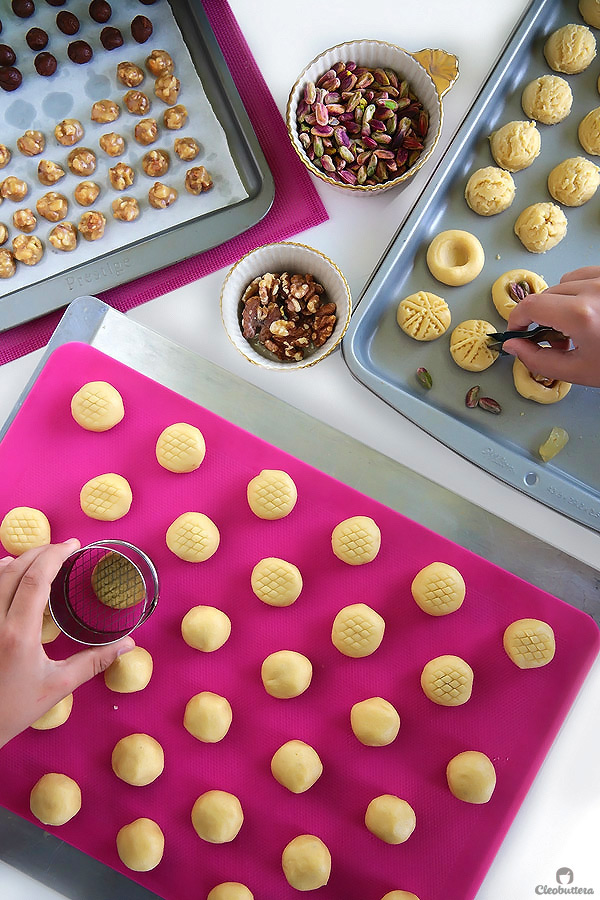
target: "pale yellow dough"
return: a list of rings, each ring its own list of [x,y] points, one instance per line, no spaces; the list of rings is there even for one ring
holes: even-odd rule
[[[265,604],[278,607],[285,607],[294,603],[300,594],[303,586],[302,576],[298,568],[290,562],[274,557],[265,557],[254,566],[251,576],[251,586],[254,593]]]
[[[150,653],[139,645],[120,656],[105,670],[104,675],[105,684],[111,691],[119,693],[133,693],[145,689],[150,681],[153,671],[153,659]]]
[[[510,286],[525,283],[528,287],[528,293],[540,293],[548,287],[546,281],[539,275],[529,270],[521,269],[512,269],[499,276],[492,286],[492,300],[497,312],[507,321],[510,313],[517,305],[518,301],[514,299],[510,292]]]
[[[41,643],[43,644],[50,643],[56,639],[60,633],[60,629],[56,624],[50,612],[48,604],[47,604],[43,614],[41,634]]]
[[[140,603],[145,597],[146,591],[143,579],[136,567],[129,559],[119,553],[110,551],[95,565],[91,575],[91,586],[98,600],[105,605],[115,609],[126,609]]]
[[[159,864],[163,857],[165,840],[162,830],[156,822],[148,818],[142,817],[122,827],[117,834],[116,838],[117,852],[123,864],[133,871],[144,872],[152,870]]]
[[[217,743],[225,737],[229,730],[232,720],[232,710],[229,701],[224,697],[213,692],[203,691],[191,698],[186,705],[184,716],[184,726],[189,733],[199,740],[205,743]]]
[[[379,527],[373,519],[367,516],[351,516],[337,524],[333,530],[331,540],[333,553],[341,560],[351,565],[360,565],[373,561],[379,552],[381,541],[381,535]]]
[[[196,427],[187,423],[175,423],[165,428],[160,434],[156,444],[155,452],[158,463],[167,470],[176,473],[188,473],[197,469],[204,460],[206,449],[205,441],[202,432]]]
[[[320,757],[314,748],[301,740],[290,740],[284,744],[276,751],[271,760],[271,772],[277,781],[293,793],[303,793],[314,785],[323,772],[323,767]]]
[[[459,753],[449,761],[446,770],[446,775],[449,788],[452,794],[462,801],[474,804],[484,804],[490,800],[496,785],[496,773],[493,764],[487,755],[479,751],[470,750]]]
[[[261,678],[265,689],[268,694],[279,699],[290,699],[298,696],[306,691],[312,681],[312,664],[308,658],[297,651],[281,650],[273,653],[266,657],[261,666]]]
[[[254,900],[254,895],[248,887],[238,882],[224,882],[211,889],[205,900]]]
[[[589,25],[596,28],[600,28],[600,0],[579,0],[578,8],[581,15],[585,22]]]
[[[400,717],[394,706],[388,701],[380,697],[372,697],[356,703],[352,706],[350,714],[351,727],[354,734],[361,743],[367,746],[376,747],[387,746],[393,742],[398,734],[400,726]]]
[[[103,432],[111,429],[124,418],[124,405],[121,395],[117,389],[108,382],[99,381],[85,383],[73,396],[71,402],[71,412],[74,420],[84,429],[95,432]]]
[[[79,811],[81,807],[81,791],[78,784],[69,776],[59,773],[47,773],[40,778],[33,788],[30,795],[30,808],[33,815],[41,822],[46,825],[61,826],[74,817]]]
[[[111,763],[115,775],[123,781],[134,786],[145,786],[156,780],[163,771],[164,767],[164,754],[162,746],[156,739],[145,733],[135,733],[126,736],[119,740],[112,751]]]
[[[469,207],[477,214],[483,216],[492,216],[504,211],[511,205],[514,199],[516,190],[514,179],[508,170],[499,167],[487,166],[477,170],[470,176],[465,188],[465,199]]]
[[[406,297],[399,303],[396,316],[397,322],[401,329],[408,335],[416,340],[423,341],[433,341],[445,333],[451,323],[451,314],[448,305],[444,299],[433,293],[421,290]]]
[[[566,159],[551,170],[547,182],[549,192],[555,200],[566,206],[573,207],[578,207],[589,201],[594,195],[600,183],[600,168],[586,158],[580,156]]]
[[[191,815],[193,827],[200,838],[210,843],[219,844],[228,843],[235,839],[241,828],[244,818],[243,811],[239,799],[233,794],[220,790],[211,790],[199,796],[194,804]]]
[[[6,513],[0,525],[0,540],[7,553],[17,557],[29,549],[42,546],[50,543],[51,531],[48,519],[40,509],[24,506],[13,508]]]
[[[206,652],[214,652],[225,644],[231,634],[231,620],[222,610],[206,605],[199,605],[189,610],[183,618],[181,625],[181,631],[183,639],[190,647]]]
[[[107,521],[115,521],[125,516],[131,507],[132,499],[132,491],[127,479],[117,473],[108,473],[94,477],[86,482],[80,491],[80,505],[84,514],[93,519]]]
[[[278,520],[288,515],[293,509],[297,500],[297,491],[295,483],[289,474],[281,470],[264,469],[252,479],[247,486],[247,498],[249,506],[257,517],[268,520]]]
[[[587,26],[578,24],[568,24],[559,28],[548,37],[544,46],[544,55],[549,66],[555,71],[570,74],[580,73],[588,67],[596,56],[596,44],[595,37]]]
[[[464,580],[460,572],[450,564],[443,562],[433,562],[420,570],[414,578],[411,585],[411,592],[414,600],[421,609],[432,616],[443,616],[451,613],[459,609],[465,598],[466,589]]]
[[[431,660],[424,666],[421,676],[421,686],[426,696],[435,703],[439,705],[452,707],[462,705],[470,699],[473,683],[473,672],[470,666],[461,658],[453,655],[442,655]]]
[[[535,121],[521,121],[517,120],[506,123],[490,135],[490,151],[497,165],[511,172],[518,172],[530,166],[539,155],[541,150],[541,137]]]
[[[409,891],[399,890],[393,890],[386,893],[380,900],[419,900],[419,897],[413,893]]]
[[[498,351],[490,348],[488,344],[488,335],[496,332],[496,328],[490,323],[484,320],[466,320],[455,327],[450,337],[450,353],[456,364],[462,368],[471,371],[480,372],[491,366],[498,356]]]
[[[73,703],[73,694],[70,693],[56,704],[47,712],[30,725],[34,730],[49,730],[60,726],[66,722],[71,714]]]
[[[427,250],[426,261],[431,274],[439,281],[450,286],[461,286],[473,281],[480,273],[486,260],[483,248],[477,237],[470,232],[454,229],[450,229],[437,234],[430,243]]]
[[[212,557],[218,548],[220,541],[220,534],[216,525],[209,517],[202,513],[190,511],[182,514],[168,527],[166,534],[166,542],[169,549],[178,557],[188,562],[197,563],[205,561]]]
[[[383,638],[385,629],[385,621],[381,615],[364,603],[356,603],[345,607],[339,611],[333,622],[331,638],[334,645],[341,653],[349,657],[358,658],[369,656],[377,650]]]
[[[539,202],[526,207],[517,218],[514,227],[514,232],[527,250],[533,253],[543,253],[553,248],[567,235],[567,217],[560,207],[550,202]]]
[[[521,98],[521,103],[524,113],[529,119],[533,119],[546,125],[558,124],[568,116],[572,108],[573,96],[569,83],[563,78],[557,75],[543,75],[529,82],[524,89]]]
[[[551,626],[546,622],[532,618],[525,618],[512,622],[506,629],[503,636],[503,644],[505,651],[514,664],[522,669],[536,668],[545,666],[554,658],[556,647],[554,632]]]
[[[520,359],[515,358],[513,362],[513,382],[518,393],[525,398],[543,404],[551,404],[559,401],[567,395],[573,384],[564,381],[549,379],[534,375]]]
[[[600,106],[589,112],[581,121],[578,127],[578,138],[581,145],[586,152],[592,155],[600,155]]]
[[[416,828],[416,815],[410,804],[405,800],[395,795],[385,794],[372,799],[368,806],[365,815],[365,825],[370,832],[386,843],[395,845],[406,842]]]
[[[293,839],[287,844],[282,853],[282,868],[287,881],[294,888],[299,891],[306,891],[315,890],[327,884],[331,873],[331,855],[327,847],[321,839],[314,835],[308,834],[302,834]]]

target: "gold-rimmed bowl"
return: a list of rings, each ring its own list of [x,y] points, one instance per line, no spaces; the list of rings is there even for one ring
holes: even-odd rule
[[[221,315],[224,328],[231,342],[247,361],[267,369],[289,371],[310,367],[331,354],[339,346],[349,324],[352,307],[351,294],[347,281],[338,266],[322,252],[306,245],[295,242],[278,242],[259,246],[241,258],[229,271],[223,284],[220,297]],[[243,336],[242,325],[243,297],[246,290],[253,280],[268,273],[311,274],[323,287],[327,299],[336,304],[336,323],[331,334],[321,347],[309,347],[302,360],[280,359],[255,340],[249,341]]]
[[[394,44],[378,40],[357,40],[341,43],[320,53],[301,72],[290,92],[286,112],[286,124],[292,146],[308,170],[321,180],[333,186],[360,193],[378,193],[403,184],[411,178],[427,163],[439,139],[443,118],[442,97],[458,77],[458,59],[444,50],[425,49],[412,54]],[[412,96],[418,101],[408,113],[417,121],[421,106],[427,121],[425,134],[422,120],[409,130],[408,148],[403,147],[402,135],[388,144],[378,142],[374,131],[366,136],[372,139],[365,142],[361,131],[347,136],[350,141],[346,160],[341,160],[339,152],[333,153],[339,146],[337,129],[345,124],[336,106],[348,106],[349,98],[342,96],[345,76],[342,72],[342,84],[327,93],[340,94],[340,100],[323,103],[325,107],[333,107],[333,111],[320,111],[320,122],[299,122],[297,117],[305,114],[307,101],[313,98],[312,84],[319,90],[319,81],[327,87],[328,81],[323,82],[324,76],[338,65],[351,62],[370,70],[392,70],[401,82],[407,82]],[[357,161],[358,155],[382,150],[389,154],[394,149],[390,169],[396,164],[396,171],[371,172],[374,160],[371,156],[360,166]],[[344,93],[356,92],[356,85]],[[398,120],[403,117],[401,109],[397,111]],[[329,156],[326,169],[322,160]],[[332,142],[329,153],[327,147],[328,139]],[[371,103],[367,97],[363,109]],[[324,117],[328,121],[319,128]],[[330,172],[332,160],[335,168]]]

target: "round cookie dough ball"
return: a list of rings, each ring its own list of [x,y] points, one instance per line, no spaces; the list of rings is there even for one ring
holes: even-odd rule
[[[304,792],[314,785],[323,772],[323,765],[317,752],[308,744],[300,740],[290,740],[281,746],[274,754],[271,761],[271,772],[276,780],[293,793],[299,794]]]
[[[80,492],[80,505],[84,514],[93,519],[105,521],[115,521],[125,516],[131,507],[132,499],[132,491],[127,479],[116,473],[108,473],[94,477],[86,482]]]
[[[232,721],[232,710],[228,700],[224,697],[213,692],[205,691],[197,694],[190,699],[186,705],[184,716],[184,726],[189,733],[199,740],[206,743],[216,743],[222,740],[228,732]]]
[[[377,555],[381,544],[381,532],[376,522],[371,517],[359,515],[350,517],[337,524],[333,530],[331,538],[332,550],[337,558],[350,565],[361,565],[373,561]]]
[[[385,620],[374,610],[364,603],[357,603],[345,607],[339,611],[334,620],[332,628],[331,638],[334,645],[341,653],[349,657],[358,658],[369,656],[377,650],[383,638],[385,629]]]
[[[534,374],[528,368],[520,359],[515,358],[513,362],[513,380],[515,388],[522,397],[543,404],[549,404],[557,402],[564,398],[572,387],[571,383]]]
[[[186,561],[196,563],[205,561],[212,557],[218,548],[220,541],[220,534],[216,525],[209,517],[202,513],[190,511],[182,514],[168,527],[166,534],[166,542],[169,549],[177,556]]]
[[[543,253],[553,248],[565,237],[567,230],[567,218],[561,208],[550,202],[539,202],[526,207],[517,218],[514,227],[514,232],[527,250],[533,253]]]
[[[579,156],[564,160],[550,171],[547,182],[549,192],[555,200],[566,206],[573,207],[581,206],[593,197],[600,183],[600,168],[586,158]]]
[[[49,730],[60,726],[66,722],[71,714],[73,703],[73,694],[71,693],[55,704],[52,708],[30,725],[34,730]]]
[[[600,0],[579,0],[578,6],[580,14],[586,23],[591,26],[596,28],[600,28]]]
[[[471,696],[473,683],[473,672],[471,668],[462,658],[452,655],[442,655],[429,661],[424,667],[421,674],[421,686],[426,696],[435,703],[439,705],[452,707],[461,705],[467,702]]]
[[[199,605],[189,610],[183,618],[181,625],[181,631],[184,641],[192,648],[206,652],[212,652],[223,646],[229,638],[231,631],[231,621],[225,612],[214,607],[205,605]]]
[[[297,502],[297,491],[295,483],[289,474],[280,470],[265,469],[252,479],[247,486],[247,497],[249,506],[256,516],[262,519],[277,520],[286,516],[291,512]]]
[[[308,834],[302,834],[293,839],[287,844],[282,853],[282,866],[284,874],[290,886],[300,891],[316,890],[328,883],[331,871],[331,855],[327,847],[321,839],[314,835]]]
[[[47,604],[43,614],[41,634],[41,643],[43,644],[50,643],[58,637],[60,633],[60,629],[54,620],[50,612],[48,604]]]
[[[377,747],[386,746],[392,743],[397,736],[400,726],[400,717],[394,706],[388,701],[380,697],[372,697],[356,703],[352,706],[350,714],[351,727],[354,734],[359,741],[366,746]]]
[[[399,890],[393,890],[386,893],[380,900],[419,900],[419,897],[413,893],[409,891]]]
[[[248,887],[238,882],[224,882],[211,889],[207,896],[207,900],[254,900],[254,895]]]
[[[534,121],[512,121],[507,123],[490,135],[490,151],[497,165],[511,172],[518,172],[530,166],[539,155],[541,150],[541,136]]]
[[[496,332],[496,328],[490,323],[484,320],[466,320],[455,327],[450,337],[450,353],[456,364],[462,368],[471,371],[479,372],[489,368],[498,357],[498,351],[490,348],[488,339],[489,335]]]
[[[521,269],[511,269],[498,277],[492,286],[492,300],[497,312],[507,321],[510,313],[520,301],[531,293],[540,293],[548,287],[546,281],[539,275],[529,270]]]
[[[515,665],[522,669],[537,668],[545,666],[554,658],[556,646],[554,632],[551,626],[546,622],[532,618],[525,618],[512,622],[506,629],[503,636],[504,650]]]
[[[442,616],[447,615],[459,609],[465,598],[466,589],[464,580],[460,572],[453,566],[444,562],[433,562],[420,570],[413,579],[411,586],[411,592],[414,600],[423,611],[433,616]]]
[[[118,657],[104,672],[104,680],[107,688],[118,693],[133,693],[145,689],[151,678],[153,670],[153,658],[147,650],[139,646],[135,646],[134,648]]]
[[[174,473],[186,473],[196,470],[201,464],[205,456],[206,448],[203,435],[197,427],[187,423],[176,423],[165,428],[158,438],[155,451],[157,460],[162,467]]]
[[[388,844],[397,844],[404,843],[412,834],[416,826],[416,816],[414,810],[408,802],[394,795],[384,794],[373,799],[368,805],[365,816],[365,825],[370,832]]]
[[[303,586],[302,576],[298,568],[290,562],[274,557],[267,557],[262,559],[254,566],[251,576],[251,586],[254,593],[261,601],[270,606],[286,607],[294,603],[300,594]]]
[[[488,756],[481,752],[472,750],[460,753],[450,760],[446,769],[446,775],[449,789],[454,796],[463,801],[474,804],[484,804],[490,800],[496,784],[496,774],[494,766]]]
[[[428,267],[431,273],[438,281],[451,286],[460,286],[471,282],[479,275],[484,265],[485,257],[483,248],[479,240],[472,233],[461,230],[451,229],[439,233],[433,238],[427,250],[426,259]]]
[[[164,835],[157,823],[151,819],[142,817],[122,827],[117,834],[116,841],[118,855],[125,866],[133,871],[144,872],[154,869],[162,859],[164,851]]]
[[[299,652],[290,650],[279,650],[266,657],[261,666],[261,678],[265,689],[268,694],[279,699],[288,699],[299,696],[306,691],[312,681],[312,664],[308,658]]]
[[[592,155],[600,155],[600,106],[589,112],[581,121],[578,127],[578,138],[581,145],[586,152]]]
[[[492,166],[486,166],[475,171],[470,177],[465,188],[465,199],[469,207],[476,213],[483,216],[490,216],[495,215],[507,209],[513,202],[516,190],[514,181],[511,174],[505,169]]]
[[[72,819],[79,811],[81,807],[81,792],[78,784],[69,776],[59,773],[49,773],[42,776],[34,786],[30,795],[30,808],[33,815],[41,822],[46,825],[60,826]]]
[[[567,24],[554,31],[548,38],[544,46],[544,55],[548,64],[553,70],[567,74],[575,74],[583,71],[590,65],[596,54],[596,42],[594,36],[587,26],[576,24]]]
[[[164,753],[161,744],[147,733],[135,733],[126,736],[119,740],[112,751],[111,764],[115,775],[123,781],[133,786],[145,786],[155,781],[164,769]]]
[[[446,332],[451,322],[451,314],[448,305],[444,299],[433,293],[426,291],[418,291],[403,299],[398,305],[396,317],[398,325],[408,335],[416,340],[423,341],[435,340]]]
[[[13,508],[6,513],[0,525],[0,540],[7,553],[14,556],[19,556],[27,550],[36,547],[42,546],[50,543],[51,535],[50,525],[47,518],[43,512],[35,508],[24,506]]]
[[[529,82],[524,89],[521,98],[521,104],[524,112],[527,117],[547,125],[558,124],[568,116],[572,108],[573,96],[570,85],[565,79],[555,75],[544,75]]]
[[[235,839],[241,828],[244,818],[243,811],[239,799],[233,794],[220,790],[211,790],[199,796],[194,804],[191,815],[193,827],[200,838],[210,843],[219,844],[228,843]]]

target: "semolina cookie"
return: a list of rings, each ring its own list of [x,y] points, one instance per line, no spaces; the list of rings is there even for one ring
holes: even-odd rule
[[[114,473],[107,473],[95,477],[86,482],[80,491],[80,505],[84,514],[93,519],[107,521],[115,521],[125,516],[129,510],[132,502],[132,492],[128,481],[121,475]]]
[[[104,680],[107,688],[117,693],[132,693],[140,691],[146,688],[152,676],[153,670],[153,657],[144,647],[136,646],[133,649],[123,654],[113,661],[104,672]]]
[[[385,621],[377,612],[364,603],[350,604],[339,611],[333,622],[331,638],[334,645],[342,654],[355,658],[360,658],[368,656],[375,652],[380,645],[384,635]]]
[[[228,843],[235,839],[241,828],[244,818],[243,811],[239,799],[234,794],[220,790],[210,790],[198,797],[194,804],[191,815],[193,827],[200,838],[210,843],[219,844]]]
[[[73,694],[71,693],[55,704],[52,708],[30,725],[34,730],[50,730],[59,727],[67,721],[71,713],[73,704]]]
[[[465,370],[479,372],[489,368],[497,358],[499,354],[497,350],[492,349],[489,345],[488,335],[496,332],[496,328],[488,321],[476,319],[478,320],[467,320],[456,326],[451,335],[450,342],[450,353],[455,363]]]
[[[59,773],[47,773],[40,778],[34,786],[30,795],[30,809],[33,815],[41,822],[46,825],[60,826],[72,819],[79,811],[81,807],[81,791],[78,784],[69,776]]]
[[[515,389],[522,397],[543,404],[549,404],[557,402],[564,398],[572,387],[571,383],[534,374],[528,368],[520,359],[514,358],[512,372]]]
[[[546,41],[544,47],[544,55],[549,66],[555,71],[567,74],[576,74],[585,70],[591,63],[596,55],[596,41],[594,36],[587,26],[578,24],[566,24],[553,32]]]
[[[504,211],[511,205],[514,199],[516,190],[514,179],[508,170],[493,166],[486,166],[475,171],[468,180],[465,189],[465,199],[469,207],[477,214],[483,216],[492,216]]]
[[[277,557],[267,557],[262,559],[254,566],[251,576],[251,586],[254,593],[261,601],[270,606],[283,607],[289,606],[295,602],[300,594],[303,586],[302,576],[298,568],[291,563]]]
[[[117,552],[110,551],[95,565],[91,575],[91,586],[98,600],[105,605],[115,609],[126,609],[136,605],[143,601],[146,595],[146,591],[144,581],[138,569],[129,559]]]
[[[589,112],[581,121],[578,127],[578,138],[581,145],[586,152],[592,155],[600,155],[600,106]]]
[[[550,202],[539,202],[526,207],[517,218],[514,227],[514,232],[527,250],[533,253],[543,253],[553,248],[565,237],[567,230],[567,217],[560,207]]]
[[[212,557],[218,548],[220,541],[220,536],[217,526],[209,517],[202,513],[190,511],[182,514],[168,527],[166,534],[166,542],[169,549],[177,556],[186,561],[196,563],[205,561]]]
[[[206,900],[254,900],[254,895],[247,886],[239,882],[223,882],[210,890]]]
[[[431,660],[424,666],[421,676],[421,686],[426,696],[436,704],[444,706],[458,706],[467,702],[471,695],[473,683],[473,672],[470,666],[460,657],[452,655],[442,655]]]
[[[496,786],[496,773],[493,764],[487,755],[479,751],[463,751],[450,760],[446,768],[446,776],[449,789],[456,798],[472,804],[483,804],[489,802]]]
[[[436,339],[446,332],[450,324],[451,314],[448,305],[444,299],[428,291],[419,291],[404,298],[398,305],[396,318],[399,326],[405,333],[416,340],[423,341],[431,341]]]
[[[499,128],[490,135],[490,151],[497,165],[514,173],[529,167],[539,155],[541,150],[541,137],[535,121],[518,121],[509,122]]]
[[[323,766],[319,756],[312,746],[300,740],[290,740],[284,744],[276,751],[271,760],[271,772],[277,781],[293,793],[303,793],[314,785],[323,772]]]
[[[223,739],[229,730],[232,720],[232,710],[228,700],[224,697],[213,692],[203,691],[191,698],[186,705],[184,716],[184,726],[189,733],[199,740],[205,743],[217,743]]]
[[[367,808],[365,816],[365,825],[370,832],[386,843],[394,845],[404,843],[412,834],[416,826],[416,816],[414,810],[408,802],[397,796],[390,794],[384,794],[372,799]]]
[[[578,207],[589,201],[594,195],[600,183],[600,168],[584,157],[579,156],[566,159],[553,168],[548,175],[547,183],[549,192],[553,198],[563,205],[571,207]]]
[[[278,520],[288,515],[293,509],[297,500],[297,491],[295,483],[289,474],[280,470],[264,469],[250,481],[247,487],[247,499],[252,512],[261,519]]]
[[[104,381],[93,381],[85,384],[74,394],[71,400],[71,411],[73,419],[84,429],[95,432],[103,432],[111,429],[124,418],[124,404],[120,393],[114,386]]]
[[[203,435],[197,427],[187,423],[175,423],[165,428],[160,434],[156,444],[155,452],[158,463],[164,468],[175,473],[188,473],[199,468],[205,457],[206,447]]]
[[[282,853],[282,868],[286,879],[291,886],[299,891],[315,890],[327,884],[331,873],[331,855],[328,848],[321,839],[314,835],[308,834],[302,834],[293,839],[287,844]]]
[[[372,697],[356,703],[352,706],[350,714],[351,728],[356,738],[364,745],[375,747],[387,746],[393,742],[398,734],[400,726],[400,717],[394,706],[388,701],[380,697]]]
[[[505,651],[514,664],[522,669],[543,667],[554,659],[556,646],[554,632],[551,626],[546,622],[532,618],[525,618],[512,622],[506,629],[503,636],[503,644]]]
[[[118,832],[116,838],[117,852],[124,865],[133,871],[144,872],[152,870],[159,864],[163,857],[165,840],[162,830],[156,822],[148,818],[142,817],[122,827]]]
[[[375,521],[367,516],[360,515],[347,518],[336,525],[332,532],[331,541],[333,552],[340,560],[350,565],[361,565],[373,561],[377,555],[381,544],[381,532]]]
[[[431,273],[438,281],[451,286],[461,286],[471,282],[481,273],[485,260],[485,255],[481,243],[476,236],[469,232],[455,229],[450,229],[437,234],[429,244],[426,255],[426,262]]]
[[[297,651],[281,650],[273,653],[266,657],[261,666],[261,678],[265,689],[268,694],[279,699],[288,699],[299,696],[306,691],[312,681],[312,664],[308,658]]]
[[[162,746],[156,739],[145,733],[135,733],[126,736],[119,740],[113,749],[111,757],[112,769],[116,776],[126,783],[135,786],[145,786],[155,781],[164,770],[164,754]]]
[[[530,81],[524,88],[521,98],[521,105],[526,116],[543,124],[548,125],[558,124],[566,118],[571,111],[573,100],[572,90],[568,82],[560,76],[547,74]]]
[[[423,611],[433,616],[443,616],[458,610],[464,601],[466,589],[463,577],[456,568],[446,562],[433,562],[420,570],[414,578],[411,585],[411,592],[414,600]]]
[[[596,28],[600,28],[600,0],[579,0],[578,7],[580,13],[586,24]]]
[[[409,891],[401,890],[393,890],[386,893],[380,900],[419,900],[419,897],[413,893]]]
[[[50,643],[58,637],[60,633],[60,629],[54,620],[47,604],[43,615],[41,633],[41,643],[44,644]]]
[[[540,293],[548,287],[547,282],[539,275],[529,270],[521,269],[511,269],[499,276],[493,284],[491,292],[493,304],[497,311],[504,319],[508,320],[510,313],[522,299],[532,293]]]
[[[189,610],[183,618],[181,625],[181,631],[184,641],[192,648],[205,652],[214,652],[225,644],[231,634],[231,620],[222,610],[206,605],[198,605]]]
[[[29,549],[42,546],[50,543],[51,535],[50,525],[46,516],[41,510],[25,506],[13,508],[6,513],[0,525],[0,540],[7,553],[17,557]]]

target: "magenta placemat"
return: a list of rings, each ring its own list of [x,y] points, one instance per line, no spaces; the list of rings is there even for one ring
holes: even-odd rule
[[[203,0],[203,5],[256,134],[274,179],[275,195],[271,209],[261,221],[240,235],[217,247],[128,283],[118,286],[98,295],[102,300],[121,312],[125,312],[139,305],[233,263],[251,249],[264,243],[286,239],[327,220],[328,216],[308,173],[299,160],[290,143],[284,122],[226,0]],[[48,342],[64,311],[61,309],[0,334],[0,365],[40,348]]]
[[[314,833],[326,843],[332,854],[331,880],[317,895],[324,900],[379,900],[390,889],[410,890],[423,900],[471,900],[598,652],[600,633],[591,617],[85,345],[68,343],[54,352],[0,446],[0,468],[11,476],[0,480],[0,518],[14,505],[35,505],[47,513],[55,540],[121,538],[135,543],[155,560],[163,587],[156,611],[135,637],[154,657],[154,675],[145,691],[124,696],[110,692],[101,675],[77,690],[70,719],[55,731],[26,731],[0,751],[0,804],[29,819],[29,791],[43,772],[60,770],[79,781],[83,799],[81,811],[66,825],[47,830],[171,900],[204,899],[215,884],[226,879],[247,883],[257,899],[292,900],[298,896],[281,874],[281,851],[297,834]],[[413,602],[409,586],[418,569],[434,560],[450,562],[462,572],[467,586],[466,600],[457,612],[438,619],[427,615]],[[359,660],[343,656],[331,645],[331,625],[339,609],[352,602],[366,602],[387,622],[382,644],[372,656]],[[132,732],[148,732],[165,747],[165,770],[153,784],[137,788],[121,783],[111,771],[111,752],[117,740]],[[214,788],[236,793],[244,811],[245,823],[231,844],[210,845],[197,838],[189,814],[198,795]],[[528,615],[546,620],[556,630],[556,657],[543,669],[519,670],[504,653],[501,636],[509,622]],[[473,695],[463,707],[435,706],[420,689],[420,673],[427,660],[447,652],[463,657],[474,669]],[[111,431],[101,434],[83,431],[70,416],[70,398],[84,381],[108,379],[123,395],[126,417]],[[466,749],[482,750],[493,760],[499,780],[490,802],[479,807],[458,801],[446,787],[445,768],[449,758]],[[206,513],[218,526],[222,540],[214,556],[199,565],[183,562],[166,549],[165,532],[175,517],[190,509]],[[120,827],[142,815],[155,819],[165,834],[165,855],[156,869],[143,875],[126,871],[116,854],[115,835]],[[79,508],[79,489],[90,477],[110,471],[121,473],[132,484],[133,502],[128,515],[113,524],[88,519]],[[285,469],[297,483],[298,501],[290,515],[276,522],[257,519],[246,504],[246,484],[262,468]],[[299,567],[305,584],[297,601],[287,609],[265,606],[250,590],[251,568],[265,555],[285,558]],[[269,761],[279,745],[292,738],[306,741],[318,751],[325,771],[307,793],[294,796],[272,778]],[[189,422],[202,429],[207,455],[197,471],[179,476],[160,468],[153,454],[158,433],[173,422]],[[280,701],[266,694],[259,673],[264,657],[280,649],[298,650],[312,660],[313,678],[304,695]],[[401,718],[400,734],[387,748],[364,747],[352,735],[349,714],[353,702],[380,695],[395,705]],[[330,532],[343,518],[359,514],[372,516],[382,531],[381,551],[371,564],[351,567],[334,557]],[[182,725],[187,699],[204,689],[226,696],[234,710],[231,730],[219,744],[203,744],[191,736]],[[404,845],[387,845],[366,831],[363,815],[370,800],[385,792],[405,798],[416,810],[416,829]],[[223,608],[232,621],[231,637],[218,651],[206,655],[185,645],[179,632],[182,616],[197,603]],[[61,636],[46,650],[57,659],[73,651],[73,644]]]

